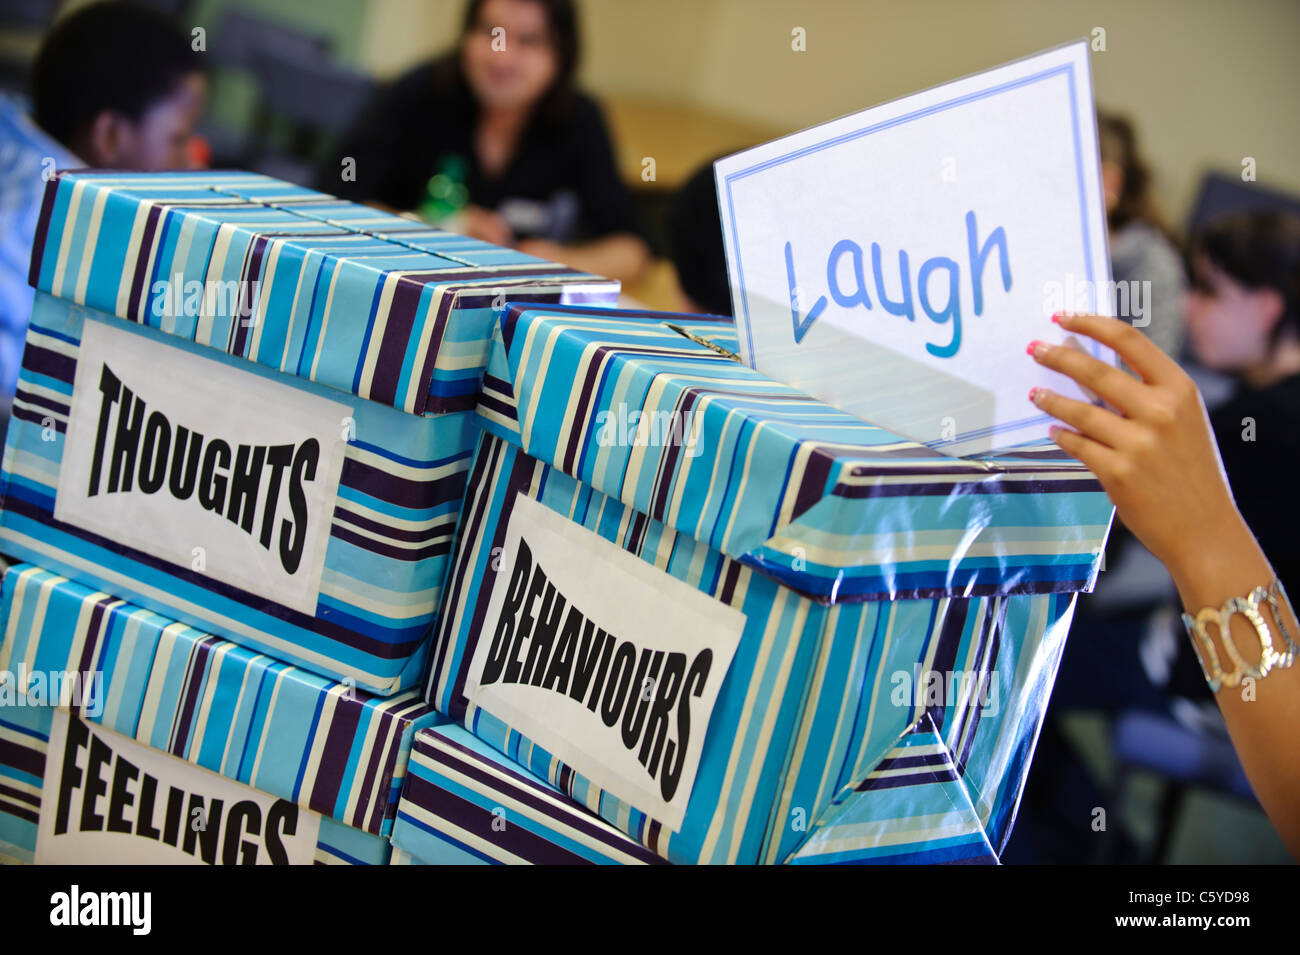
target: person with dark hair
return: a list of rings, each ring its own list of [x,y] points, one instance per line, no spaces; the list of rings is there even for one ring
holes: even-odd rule
[[[1198,398],[1184,397],[1189,433],[1204,427],[1218,449],[1210,462],[1177,461],[1135,472],[1130,480],[1149,483],[1155,492],[1195,500],[1186,486],[1197,470],[1216,496],[1202,505],[1230,512],[1231,522],[1243,522],[1250,545],[1289,594],[1300,593],[1300,509],[1290,484],[1300,456],[1300,219],[1280,212],[1249,212],[1211,222],[1190,239],[1191,284],[1184,301],[1191,354],[1204,366],[1237,379],[1236,393],[1207,416]],[[1151,546],[1150,516],[1137,506],[1118,509],[1123,526],[1172,572],[1171,608],[1153,613],[1125,608],[1111,595],[1112,610],[1093,614],[1089,608],[1103,593],[1102,583],[1125,587],[1124,571],[1114,568],[1102,574],[1096,594],[1081,601],[1059,671],[1041,741],[1022,806],[1021,827],[1009,854],[1009,861],[1087,861],[1101,837],[1072,823],[1104,799],[1062,732],[1059,717],[1064,710],[1146,710],[1166,716],[1199,733],[1236,736],[1221,698],[1217,709],[1191,643],[1178,635],[1179,566],[1220,550],[1230,538],[1222,526],[1229,518],[1190,512],[1183,516],[1179,530],[1186,556]],[[1088,451],[1109,462],[1113,456],[1090,439],[1081,454],[1077,437],[1067,431],[1059,443],[1091,466]],[[1133,431],[1127,423],[1110,423],[1106,437],[1116,441]],[[1184,392],[1189,384],[1175,366],[1166,376]],[[1074,406],[1052,396],[1044,410]],[[1226,476],[1227,505],[1216,486]],[[1131,403],[1130,416],[1150,413]],[[1065,419],[1074,426],[1083,420],[1072,414]],[[1177,535],[1168,529],[1162,535],[1166,542]]]
[[[712,160],[694,173],[673,197],[668,220],[672,261],[676,271],[685,311],[725,315],[732,315],[730,289],[713,166]]]
[[[1121,309],[1127,301],[1127,314],[1119,316],[1134,321],[1164,352],[1177,360],[1184,345],[1185,325],[1180,299],[1186,283],[1179,251],[1152,199],[1150,170],[1140,155],[1135,129],[1130,121],[1116,114],[1098,112],[1098,126],[1103,188],[1107,210],[1112,276],[1117,288],[1125,282],[1129,290],[1126,295],[1117,295]]]
[[[648,262],[650,250],[641,236],[631,195],[619,179],[611,140],[597,103],[574,88],[579,52],[578,22],[572,0],[469,0],[456,50],[410,71],[379,92],[351,131],[337,145],[318,179],[318,187],[339,197],[400,210],[415,210],[437,225],[592,272],[629,281],[637,277]]]
[[[125,2],[105,2],[83,8],[55,25],[44,41],[32,69],[33,118],[39,126],[93,167],[150,170],[188,167],[187,149],[204,104],[205,84],[200,62],[187,35],[161,13]]]
[[[1197,359],[1207,368],[1230,374],[1238,381],[1234,395],[1215,409],[1210,418],[1226,473],[1242,515],[1290,592],[1300,594],[1300,509],[1290,475],[1300,457],[1300,218],[1285,213],[1255,211],[1212,221],[1193,237],[1190,246],[1192,285],[1186,305],[1190,343]]]
[[[1254,794],[1293,856],[1300,859],[1300,764],[1294,757],[1294,734],[1300,715],[1300,622],[1289,599],[1300,527],[1295,506],[1273,496],[1269,513],[1258,512],[1270,526],[1249,524],[1251,503],[1230,468],[1224,433],[1216,434],[1194,382],[1179,366],[1124,323],[1108,317],[1055,315],[1064,330],[1111,346],[1136,374],[1128,374],[1073,348],[1030,342],[1032,360],[1070,378],[1104,400],[1105,406],[1074,400],[1042,388],[1032,390],[1028,400],[1066,426],[1051,429],[1054,442],[1096,474],[1121,518],[1170,571],[1177,587],[1187,641],[1194,651]],[[1295,300],[1300,224],[1253,216],[1212,227],[1196,242],[1209,286],[1192,307],[1191,338],[1198,355],[1238,374],[1256,394],[1247,410],[1266,411],[1282,431],[1256,443],[1263,455],[1252,467],[1273,469],[1267,494],[1288,483],[1297,463],[1295,397],[1300,386],[1300,342],[1296,336]],[[1263,534],[1272,532],[1278,524],[1273,553]]]
[[[187,35],[162,14],[124,2],[103,2],[82,8],[57,22],[41,43],[31,74],[31,115],[18,99],[0,95],[0,405],[0,414],[6,422],[13,397],[33,295],[27,280],[31,248],[46,182],[56,169],[86,167],[153,170],[190,166],[187,150],[204,104],[206,90],[200,62]]]

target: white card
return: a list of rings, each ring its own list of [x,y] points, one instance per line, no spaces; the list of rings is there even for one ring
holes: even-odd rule
[[[179,566],[202,571],[221,582],[307,614],[315,614],[346,444],[344,424],[352,414],[352,407],[129,331],[127,322],[85,320],[53,516],[59,521],[81,527]]]
[[[765,374],[794,385],[861,418],[949,454],[969,455],[1045,439],[1052,420],[1027,401],[1033,385],[1089,400],[1070,380],[1038,366],[1025,352],[1029,341],[1070,342],[1113,365],[1111,350],[1068,335],[1049,318],[1059,310],[1109,313],[1113,302],[1087,42],[1083,40],[823,124],[721,160],[714,164],[734,307],[744,360]]]
[[[673,832],[679,831],[688,805],[712,712],[745,627],[745,615],[650,565],[597,534],[519,492],[514,501],[488,607],[465,686],[467,699],[505,722],[601,788],[646,813]]]
[[[36,864],[153,864],[182,865],[215,864],[313,864],[322,816],[104,728],[59,708],[54,714],[46,760],[35,855]]]

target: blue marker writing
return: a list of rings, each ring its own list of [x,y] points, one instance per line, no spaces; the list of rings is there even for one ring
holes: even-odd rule
[[[880,243],[871,243],[871,272],[876,300],[887,313],[915,321],[914,300],[932,323],[951,326],[951,336],[946,344],[926,343],[928,353],[944,359],[957,355],[962,342],[961,268],[957,260],[939,255],[925,260],[917,271],[914,299],[908,252],[898,251],[899,293],[892,298],[886,286]],[[844,310],[859,307],[873,310],[873,299],[868,288],[864,251],[858,243],[845,237],[833,244],[826,263],[827,296],[819,296],[805,315],[800,315],[805,295],[796,278],[792,242],[785,242],[784,251],[795,343],[800,343],[831,301]],[[1003,291],[1011,290],[1012,280],[1005,228],[997,226],[981,244],[974,211],[965,213],[967,256],[971,278],[972,301],[975,315],[983,315],[985,305],[984,274],[989,259],[996,250]]]

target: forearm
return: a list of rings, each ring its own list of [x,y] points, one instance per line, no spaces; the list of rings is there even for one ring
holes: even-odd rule
[[[1233,687],[1223,686],[1215,695],[1244,770],[1261,804],[1292,855],[1300,859],[1300,758],[1296,758],[1300,736],[1300,662],[1286,669],[1274,669],[1262,679]],[[1198,524],[1182,556],[1169,566],[1186,611],[1193,616],[1204,607],[1219,608],[1232,596],[1245,596],[1256,587],[1271,584],[1275,574],[1247,525],[1235,514],[1207,525]],[[1252,626],[1239,614],[1232,616],[1231,635],[1246,662],[1257,663],[1259,641]],[[1262,614],[1270,626],[1275,650],[1285,650],[1285,644],[1266,605]],[[1282,608],[1292,636],[1300,633],[1293,608]],[[1219,640],[1215,643],[1225,673],[1233,667]],[[1217,637],[1217,628],[1210,628],[1211,638]]]

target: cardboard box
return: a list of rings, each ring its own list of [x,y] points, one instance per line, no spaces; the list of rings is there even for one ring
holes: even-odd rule
[[[953,459],[866,424],[753,371],[694,340],[735,343],[728,325],[699,317],[512,303],[503,318],[479,408],[486,429],[476,454],[433,655],[427,698],[441,711],[646,846],[673,862],[782,862],[790,858],[831,805],[862,782],[926,714],[963,766],[962,780],[989,844],[1000,850],[1015,808],[1078,590],[1092,586],[1113,510],[1104,492],[1080,464],[1040,447],[982,459]]]
[[[442,720],[413,693],[383,699],[334,682],[98,592],[38,567],[16,564],[4,577],[4,628],[0,654],[0,853],[7,861],[268,862],[332,862],[384,864],[413,734]]]
[[[477,429],[471,409],[486,359],[492,318],[505,296],[522,290],[555,298],[614,297],[617,284],[310,192],[313,217],[226,191],[240,186],[252,196],[294,188],[249,174],[73,174],[50,182],[31,268],[37,295],[0,478],[0,548],[224,637],[378,693],[401,692],[420,681]],[[454,252],[455,260],[380,236],[379,230]]]
[[[663,864],[663,860],[618,830],[454,724],[448,724],[417,732],[393,832],[393,864]]]

